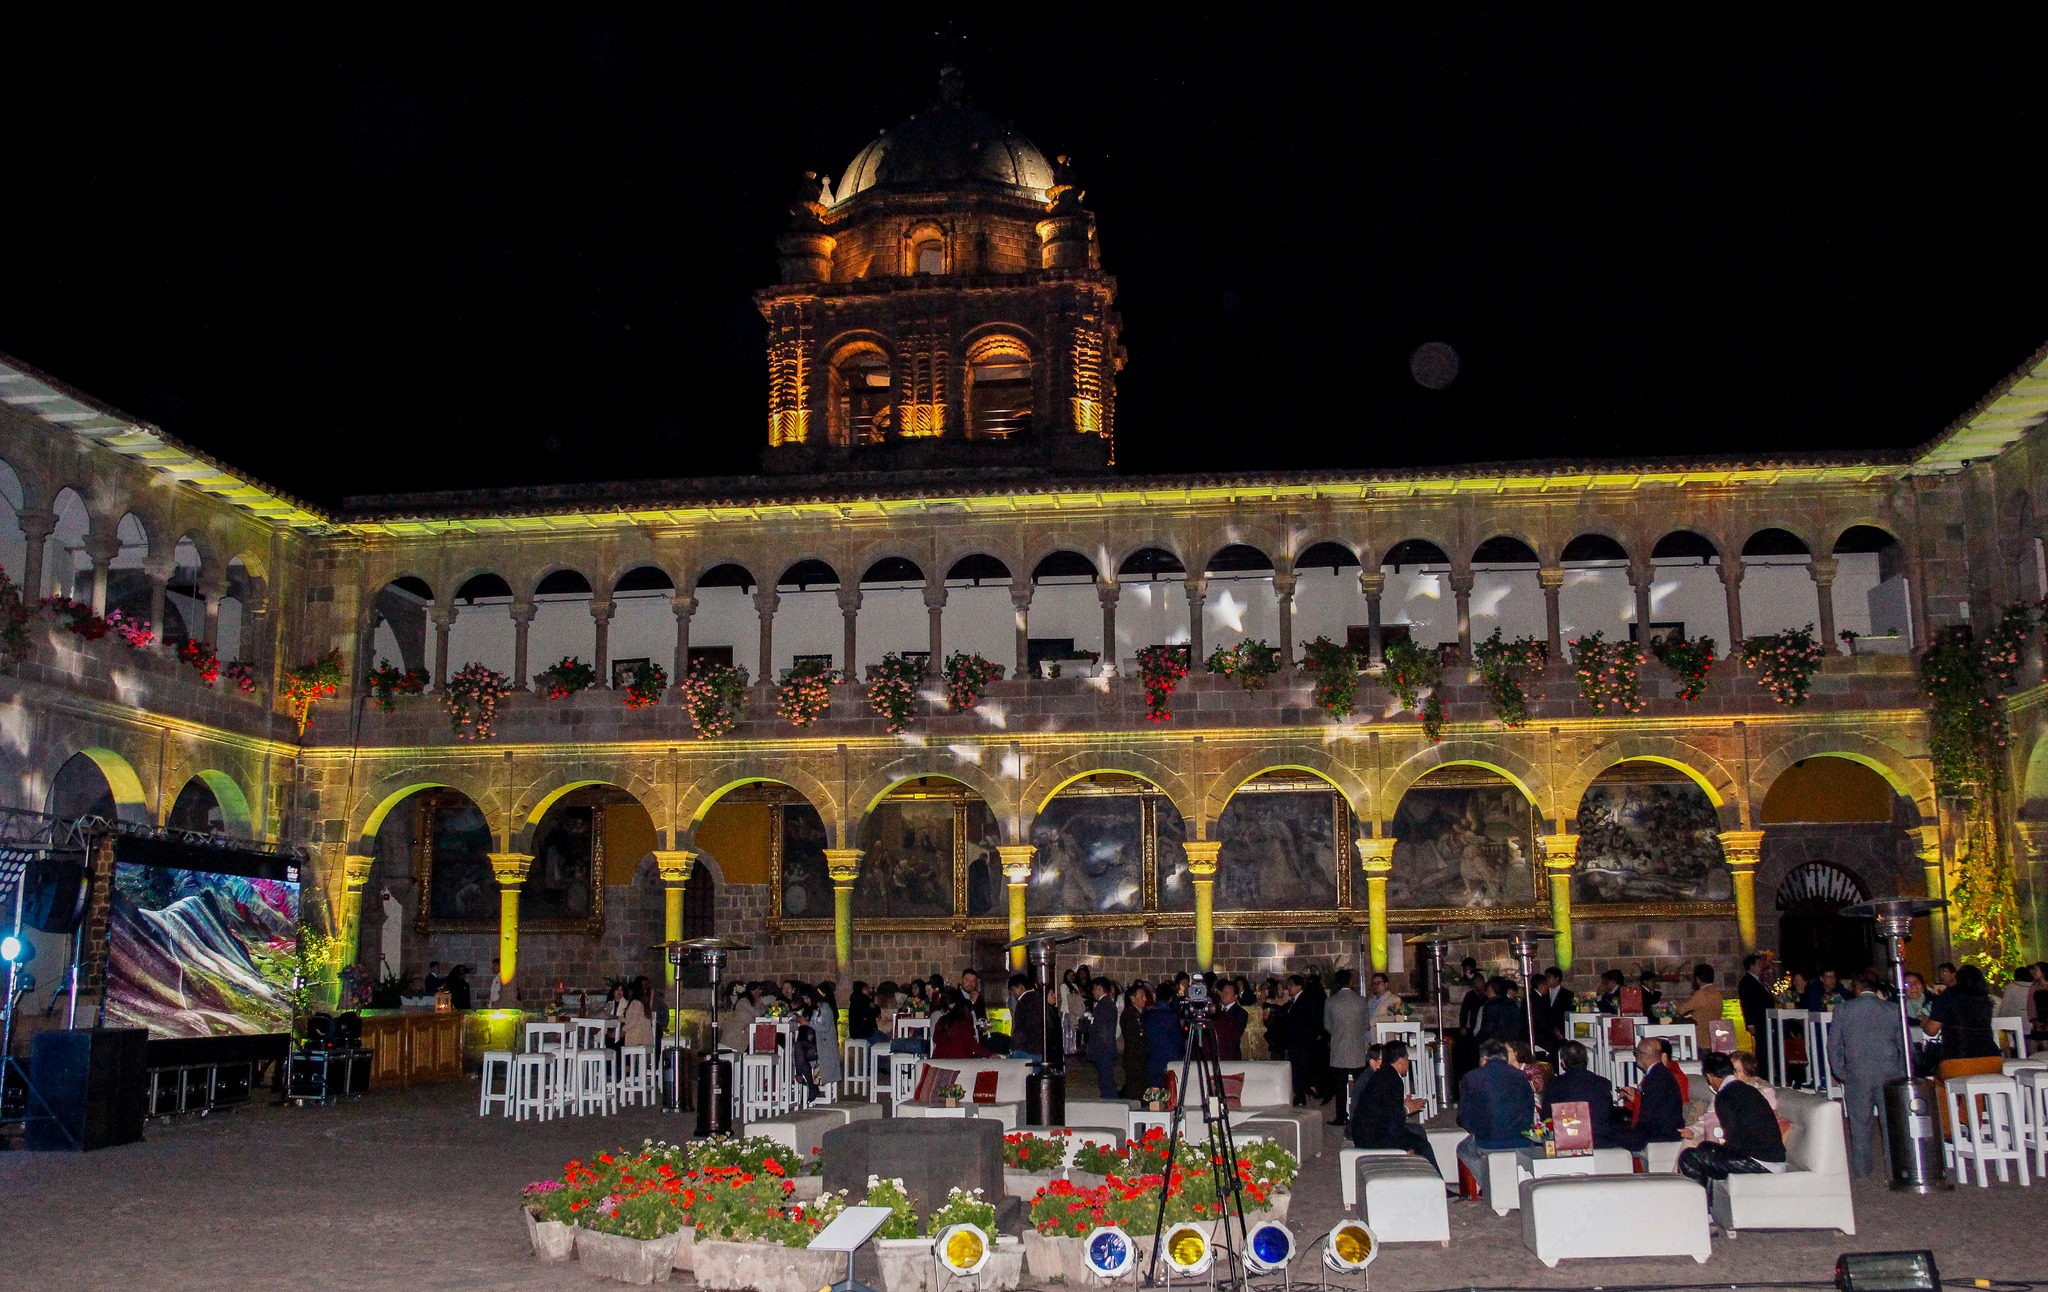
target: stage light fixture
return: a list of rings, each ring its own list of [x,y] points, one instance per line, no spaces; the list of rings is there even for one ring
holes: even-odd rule
[[[1213,1248],[1207,1231],[1201,1226],[1192,1222],[1183,1221],[1169,1227],[1163,1237],[1163,1255],[1176,1274],[1197,1275],[1207,1270],[1213,1259]]]
[[[1931,1250],[1845,1253],[1838,1256],[1834,1285],[1842,1292],[1937,1292],[1943,1285]]]
[[[11,964],[17,961],[21,955],[23,947],[23,943],[21,939],[13,935],[8,935],[0,938],[0,962]]]
[[[1323,1259],[1326,1267],[1335,1272],[1361,1271],[1368,1267],[1376,1257],[1378,1244],[1376,1236],[1364,1222],[1352,1218],[1338,1223],[1326,1236]]]
[[[1273,1273],[1291,1264],[1296,1252],[1296,1243],[1291,1231],[1278,1222],[1268,1221],[1255,1226],[1249,1235],[1245,1257],[1246,1266],[1254,1273]]]
[[[1090,1270],[1102,1279],[1118,1279],[1129,1273],[1135,1262],[1135,1249],[1125,1231],[1113,1226],[1102,1226],[1093,1231],[1086,1240],[1084,1248],[1085,1259]]]
[[[950,1226],[940,1232],[935,1240],[935,1252],[940,1262],[950,1273],[960,1276],[971,1276],[981,1273],[991,1256],[990,1245],[984,1232],[977,1225],[961,1223]]]

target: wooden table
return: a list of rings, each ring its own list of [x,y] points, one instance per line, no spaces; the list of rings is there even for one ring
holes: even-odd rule
[[[462,1075],[464,1013],[405,1010],[363,1013],[361,1045],[373,1051],[372,1084],[393,1084],[403,1087],[414,1083],[454,1079]]]

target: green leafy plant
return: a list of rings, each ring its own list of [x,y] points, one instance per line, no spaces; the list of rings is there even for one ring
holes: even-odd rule
[[[2031,633],[2034,621],[2032,608],[2023,603],[2012,603],[2004,608],[1997,623],[1986,633],[1979,656],[1981,669],[1987,681],[2001,692],[2011,692],[2018,687],[2025,646]]]
[[[1301,667],[1313,680],[1313,700],[1332,719],[1348,718],[1354,712],[1360,661],[1358,653],[1322,635],[1304,646]]]
[[[964,1224],[978,1227],[992,1247],[1000,1237],[996,1222],[996,1208],[982,1199],[982,1189],[965,1190],[955,1186],[950,1191],[944,1204],[932,1212],[927,1221],[924,1232],[936,1235],[942,1233],[951,1226]]]
[[[1439,654],[1410,640],[1397,640],[1386,645],[1382,652],[1383,666],[1382,680],[1404,708],[1419,712],[1425,733],[1431,741],[1440,740],[1445,716],[1441,695],[1442,667]]]
[[[624,707],[635,710],[657,705],[667,688],[668,680],[666,670],[660,665],[649,660],[640,660],[627,673],[622,702]]]
[[[597,685],[597,669],[573,656],[567,656],[533,676],[533,683],[544,698],[553,700],[565,698]]]
[[[1496,627],[1492,634],[1474,646],[1474,662],[1497,719],[1507,728],[1516,729],[1527,725],[1529,713],[1521,678],[1525,671],[1541,669],[1547,657],[1547,649],[1544,643],[1527,636],[1509,641],[1503,640],[1501,628]]]
[[[1993,698],[1982,659],[1966,625],[1939,629],[1920,659],[1920,681],[1930,703],[1930,748],[1936,787],[1942,794],[1955,795],[2002,787],[2008,737],[2001,703]]]
[[[872,676],[866,685],[866,694],[870,704],[883,719],[885,728],[891,734],[901,733],[908,728],[914,712],[917,690],[927,671],[924,659],[890,652],[874,667]]]
[[[0,666],[10,670],[27,658],[32,646],[30,627],[33,610],[24,597],[20,586],[0,567]]]
[[[887,1239],[916,1238],[920,1232],[918,1217],[901,1179],[884,1179],[870,1174],[866,1192],[859,1205],[866,1207],[887,1207],[892,1213],[876,1232],[877,1237]]]
[[[1676,634],[1652,641],[1652,649],[1657,658],[1672,672],[1679,682],[1678,698],[1689,701],[1697,698],[1705,691],[1709,671],[1717,660],[1715,639],[1708,636],[1688,638]]]
[[[401,695],[418,695],[424,692],[429,676],[424,669],[402,669],[380,658],[377,667],[371,671],[367,679],[372,703],[381,710],[389,711],[395,707],[395,697]]]
[[[1995,697],[2016,667],[2012,657],[2018,651],[2010,636],[2015,617],[2002,618],[1999,639],[1977,646],[1967,626],[1939,629],[1920,660],[1921,684],[1930,701],[1930,749],[1937,792],[1953,798],[1960,821],[1954,852],[1949,916],[1952,934],[1973,948],[1962,959],[2000,975],[2018,950],[2020,922],[2013,869],[2003,830],[2008,734],[2003,701]]]
[[[1740,660],[1743,666],[1759,672],[1759,681],[1777,702],[1793,707],[1802,706],[1808,696],[1811,677],[1819,668],[1824,653],[1821,643],[1815,639],[1812,624],[1803,628],[1768,634],[1750,635],[1741,644]]]
[[[1279,671],[1282,663],[1280,651],[1262,640],[1246,638],[1233,647],[1218,647],[1207,657],[1206,668],[1209,673],[1235,679],[1243,690],[1249,692],[1264,689],[1269,679]]]
[[[1028,1172],[1043,1172],[1055,1169],[1064,1164],[1067,1148],[1063,1139],[1044,1137],[1028,1131],[1004,1135],[1004,1159],[1006,1168]]]
[[[721,737],[729,734],[737,727],[749,682],[746,668],[720,663],[694,665],[680,687],[684,706],[700,739]]]
[[[946,658],[943,670],[949,712],[961,712],[975,708],[991,682],[1003,679],[1004,666],[992,662],[977,654],[954,652]]]
[[[1613,711],[1627,713],[1641,712],[1643,705],[1639,690],[1639,673],[1642,657],[1640,648],[1633,642],[1606,643],[1603,634],[1596,632],[1570,643],[1571,660],[1582,699],[1597,715]]]

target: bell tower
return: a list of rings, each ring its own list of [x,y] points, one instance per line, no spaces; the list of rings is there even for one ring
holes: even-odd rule
[[[1064,158],[1050,162],[1027,138],[969,104],[958,69],[947,67],[930,106],[868,143],[837,181],[805,174],[778,243],[781,282],[755,296],[768,328],[769,398],[766,469],[775,472],[1012,467],[1071,473],[1106,470],[1114,461],[1115,375],[1123,364],[1113,278],[1101,270],[1094,220]]]

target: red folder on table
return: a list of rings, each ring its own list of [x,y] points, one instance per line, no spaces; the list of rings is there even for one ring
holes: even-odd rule
[[[1619,991],[1619,1013],[1626,1015],[1638,1015],[1643,1013],[1643,993],[1641,987],[1625,985]]]
[[[1559,1154],[1589,1152],[1594,1148],[1590,1116],[1590,1105],[1584,1101],[1555,1103],[1552,1107],[1552,1121],[1553,1139],[1556,1150]]]

